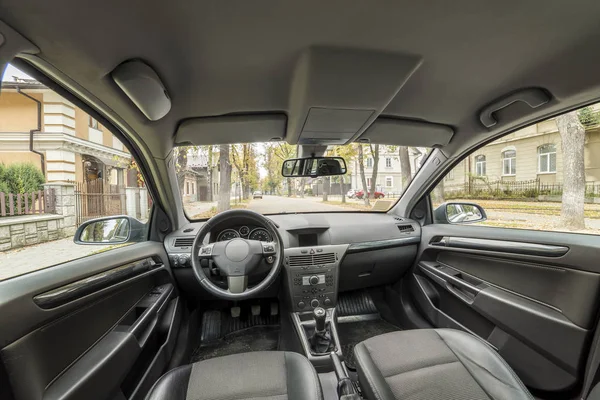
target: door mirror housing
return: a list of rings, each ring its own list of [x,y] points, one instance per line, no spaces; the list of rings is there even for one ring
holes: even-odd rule
[[[344,159],[340,157],[309,157],[305,158],[289,159],[285,161],[282,166],[282,175],[285,177],[313,177],[342,175],[346,174],[347,170],[346,164]]]
[[[473,203],[459,202],[450,202],[440,205],[434,212],[434,223],[457,224],[466,224],[486,221],[487,217],[485,210],[480,205]]]
[[[146,225],[138,220],[128,216],[112,216],[88,220],[80,225],[74,235],[74,241],[77,244],[94,245],[119,244],[142,241],[146,232]]]

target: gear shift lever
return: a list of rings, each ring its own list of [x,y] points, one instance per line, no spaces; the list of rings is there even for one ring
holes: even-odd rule
[[[326,327],[326,310],[321,307],[316,307],[313,311],[313,315],[315,322],[315,330],[320,333],[325,331]]]

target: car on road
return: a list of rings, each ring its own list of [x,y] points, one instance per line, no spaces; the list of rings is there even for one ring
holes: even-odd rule
[[[263,198],[263,194],[262,191],[256,191],[254,192],[253,193],[253,199],[261,199]]]
[[[346,194],[347,197],[350,198],[355,198],[356,196],[357,191],[354,189],[350,189]]]
[[[385,197],[385,194],[382,192],[376,191],[370,195],[369,198],[380,199]],[[355,197],[359,199],[363,199],[364,197],[364,192],[365,191],[361,190],[357,192],[356,191]]]

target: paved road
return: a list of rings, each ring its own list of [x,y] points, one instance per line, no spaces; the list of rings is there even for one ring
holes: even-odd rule
[[[248,209],[264,214],[304,212],[325,211],[351,211],[350,209],[339,206],[319,203],[318,201],[313,201],[313,198],[290,198],[286,197],[265,195],[262,199],[251,200],[248,206]]]

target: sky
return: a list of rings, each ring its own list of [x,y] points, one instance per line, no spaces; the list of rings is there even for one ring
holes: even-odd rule
[[[2,81],[14,81],[13,76],[18,76],[16,77],[27,79],[34,79],[22,72],[15,67],[9,64],[6,69],[2,78]]]

